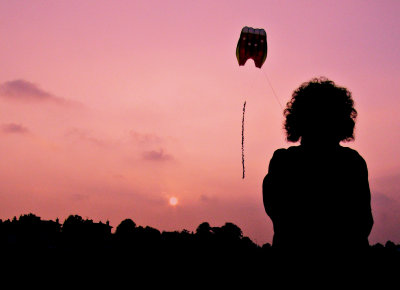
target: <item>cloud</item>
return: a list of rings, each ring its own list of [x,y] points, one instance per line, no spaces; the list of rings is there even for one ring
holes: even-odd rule
[[[168,147],[168,143],[172,139],[168,137],[166,138],[153,133],[143,133],[133,130],[132,129],[129,133],[130,142],[133,142],[136,148],[141,152],[141,156],[143,160],[160,162],[161,161],[170,161],[175,159],[171,154],[167,154],[163,148]],[[157,150],[153,148],[161,148]]]
[[[101,147],[109,147],[111,144],[105,140],[98,138],[93,136],[92,133],[84,129],[78,128],[72,128],[66,132],[65,136],[67,137],[71,137],[82,141],[88,143]]]
[[[29,129],[24,126],[19,124],[13,123],[9,123],[1,125],[1,132],[8,134],[24,134],[29,133]]]
[[[393,196],[397,196],[400,191],[400,173],[396,172],[395,173],[377,178],[371,180],[371,184],[373,188],[381,192],[383,192],[389,195]]]
[[[400,188],[400,174],[398,170],[394,170],[390,174],[375,178],[370,178],[371,196],[371,203],[374,221],[374,225],[370,237],[370,243],[375,243],[377,242],[384,243],[388,240],[391,240],[397,243],[400,241],[400,200],[399,196]]]
[[[385,208],[391,207],[396,205],[396,201],[392,198],[386,195],[381,193],[375,192],[376,193],[372,194],[371,199],[374,204],[380,207]]]
[[[400,212],[399,214],[400,203],[392,197],[387,194],[375,191],[371,195],[371,204],[373,212],[374,224],[370,237],[373,243],[378,242],[383,243],[388,240],[391,240],[397,243],[400,241],[400,231],[398,230],[400,226]]]
[[[149,145],[158,144],[162,142],[162,138],[154,134],[144,133],[140,133],[136,131],[132,130],[129,133],[130,137],[132,138],[135,143],[142,145]]]
[[[203,194],[200,196],[200,201],[204,202],[208,202],[210,199],[207,195]]]
[[[217,198],[213,197],[209,197],[211,196],[205,194],[201,194],[199,199],[201,202],[208,203],[213,203],[217,202]]]
[[[173,159],[173,157],[171,155],[167,154],[165,154],[163,149],[161,149],[157,151],[156,150],[144,151],[142,155],[143,159],[151,161],[168,161]]]
[[[85,200],[89,199],[89,195],[88,194],[84,194],[76,193],[74,194],[72,194],[68,197],[70,197],[70,200],[78,202],[81,202]]]
[[[56,96],[42,89],[38,85],[22,79],[18,79],[16,80],[8,81],[0,84],[0,97],[4,99],[15,101],[39,103],[37,102],[51,102],[61,104],[67,104],[68,102],[62,98]]]

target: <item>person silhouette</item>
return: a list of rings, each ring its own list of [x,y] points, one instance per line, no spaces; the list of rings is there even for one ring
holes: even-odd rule
[[[354,141],[354,130],[357,114],[351,94],[346,88],[338,86],[332,81],[321,76],[304,83],[294,91],[284,111],[285,120],[284,127],[288,143],[300,141],[300,145],[276,150],[271,158],[267,174],[263,181],[263,200],[265,211],[272,221],[274,232],[272,248],[285,252],[320,253],[345,253],[361,251],[369,248],[368,237],[374,224],[371,209],[371,199],[366,162],[357,151],[340,145],[341,141]]]

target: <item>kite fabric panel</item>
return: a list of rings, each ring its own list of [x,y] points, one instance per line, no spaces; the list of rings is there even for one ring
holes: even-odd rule
[[[267,44],[266,33],[264,29],[255,29],[247,26],[242,29],[236,50],[236,55],[238,62],[240,66],[244,66],[248,59],[253,59],[256,67],[261,68],[265,61],[267,56]]]

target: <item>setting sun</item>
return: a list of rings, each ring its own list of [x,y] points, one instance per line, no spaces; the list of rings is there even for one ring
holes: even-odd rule
[[[175,197],[171,197],[169,200],[169,204],[172,206],[176,206],[178,203],[178,199]]]

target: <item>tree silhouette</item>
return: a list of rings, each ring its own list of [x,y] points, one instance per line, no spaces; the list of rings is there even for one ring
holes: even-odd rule
[[[121,246],[126,247],[133,243],[135,238],[136,227],[136,223],[132,221],[134,220],[129,219],[125,219],[117,226],[115,234],[116,242],[120,244]]]
[[[197,227],[196,231],[196,235],[198,235],[200,237],[210,237],[208,236],[212,235],[212,229],[209,223],[207,222],[203,222]]]
[[[58,221],[44,220],[33,214],[27,214],[11,220],[0,220],[0,246],[4,253],[40,253],[42,258],[52,257],[52,262],[71,261],[77,262],[90,261],[105,265],[127,264],[142,267],[152,267],[156,265],[168,267],[173,264],[185,268],[195,267],[200,265],[217,269],[223,267],[252,270],[263,269],[270,269],[279,259],[271,245],[267,243],[260,247],[249,238],[243,235],[242,230],[235,224],[228,222],[220,227],[212,227],[208,222],[204,222],[199,225],[194,233],[185,229],[181,231],[161,231],[149,226],[138,226],[130,219],[123,220],[117,227],[115,233],[111,233],[111,227],[108,222],[95,222],[89,219],[84,219],[78,215],[69,215],[62,225]],[[391,265],[400,263],[400,246],[388,240],[384,245],[378,243],[370,247],[370,252],[364,261],[366,266],[375,269],[373,265],[380,265],[382,271],[388,271],[393,269]],[[325,248],[325,252],[321,252],[321,257],[331,250]]]
[[[84,220],[81,216],[77,215],[71,215],[63,222],[62,229],[63,245],[65,248],[80,249],[95,249],[100,247],[104,247],[109,241],[111,237],[111,227],[108,222],[105,224],[101,222],[95,223],[91,220],[88,219]]]
[[[217,234],[221,234],[223,237],[224,238],[228,240],[240,240],[243,236],[242,230],[239,227],[232,223],[228,222],[223,225],[217,233]]]
[[[136,228],[136,224],[133,220],[129,219],[125,219],[117,226],[115,235],[127,236],[126,237],[130,236],[134,234]]]

